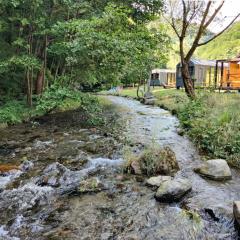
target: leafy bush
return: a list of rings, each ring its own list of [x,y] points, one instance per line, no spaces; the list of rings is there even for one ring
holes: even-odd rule
[[[55,110],[59,111],[63,111],[78,108],[82,110],[86,116],[88,123],[94,125],[101,124],[103,120],[101,114],[102,110],[100,105],[98,99],[92,95],[73,90],[69,88],[63,87],[56,85],[52,85],[49,89],[44,92],[42,96],[38,98],[37,104],[37,108],[36,108],[38,112],[42,112],[49,113]]]
[[[232,164],[240,167],[240,117],[238,105],[240,100],[240,96],[235,94],[226,94],[206,93],[204,94],[200,94],[197,99],[186,104],[186,106],[179,111],[178,115],[182,126],[186,129],[188,134],[201,150],[206,153],[211,157],[223,158],[228,160]]]
[[[27,107],[23,102],[17,101],[11,100],[13,101],[9,101],[0,108],[0,123],[5,123],[12,124],[19,123],[21,122],[23,118],[27,117],[29,115],[30,111]]]

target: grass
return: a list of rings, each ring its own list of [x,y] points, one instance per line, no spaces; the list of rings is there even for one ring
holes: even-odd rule
[[[170,111],[178,116],[181,125],[184,130],[200,150],[210,158],[222,158],[227,160],[232,165],[240,168],[240,110],[239,106],[240,102],[240,94],[236,93],[221,93],[209,92],[201,90],[197,90],[197,97],[195,101],[190,101],[182,90],[170,89],[163,89],[158,87],[153,89],[153,93],[156,98],[156,105]],[[129,89],[125,89],[118,95],[123,96],[136,97],[136,88]]]
[[[186,130],[187,133],[195,143],[199,149],[208,154],[210,157],[227,159],[231,164],[239,168],[240,168],[240,111],[239,107],[240,99],[240,94],[214,93],[199,93],[197,100],[188,102],[178,113],[181,124]]]
[[[161,148],[158,144],[153,144],[149,146],[146,146],[144,150],[139,154],[137,155],[133,153],[130,149],[125,150],[124,159],[126,160],[125,167],[124,167],[127,172],[131,172],[131,167],[132,163],[134,163],[138,165],[141,170],[142,174],[146,175],[147,176],[152,176],[161,174],[166,175],[174,175],[179,169],[178,162],[177,164],[175,153],[168,147]]]

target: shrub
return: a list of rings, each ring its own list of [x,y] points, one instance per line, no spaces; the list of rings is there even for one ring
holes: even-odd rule
[[[9,101],[1,107],[0,112],[0,123],[5,123],[12,124],[19,123],[21,122],[23,118],[27,117],[29,115],[30,111],[27,107],[23,102],[19,101],[11,100],[13,101]]]
[[[128,151],[125,155],[126,164],[125,165],[125,169],[129,172],[132,162],[138,162],[138,163],[143,174],[150,176],[161,174],[171,175],[178,171],[179,169],[178,162],[177,164],[175,153],[168,147],[166,147],[162,148],[157,145],[151,145],[153,146],[146,147],[143,151],[143,152],[138,155],[132,153]]]
[[[44,92],[42,96],[38,98],[36,111],[41,112],[49,113],[55,110],[66,111],[64,110],[74,109],[78,108],[82,110],[86,116],[88,123],[94,125],[102,123],[103,121],[101,114],[102,110],[97,97],[93,96],[89,94],[78,91],[73,90],[69,88],[63,87],[56,85],[52,85],[49,89]]]
[[[202,94],[199,94],[196,100],[190,102],[183,108],[179,111],[178,115],[182,126],[186,129],[188,134],[201,150],[206,153],[211,157],[223,158],[229,160],[229,163],[233,164],[236,166],[240,166],[240,158],[239,154],[240,150],[240,117],[238,105],[240,100],[240,96],[235,94],[227,94],[206,93]]]
[[[158,146],[153,146],[146,148],[140,156],[139,161],[142,172],[148,176],[152,176],[158,174],[171,174],[171,175],[179,169],[176,159],[175,153],[168,147],[161,148]]]

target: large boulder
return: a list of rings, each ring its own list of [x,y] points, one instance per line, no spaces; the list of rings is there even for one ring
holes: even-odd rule
[[[216,159],[214,160],[209,160],[205,162],[199,167],[194,169],[194,171],[204,177],[206,177],[213,180],[217,180],[221,181],[224,180],[228,180],[232,178],[231,171],[226,161],[222,159]]]
[[[144,104],[147,105],[154,105],[155,103],[155,98],[144,98]]]
[[[240,201],[234,201],[233,204],[233,212],[236,222],[239,228],[240,226]]]
[[[144,94],[144,98],[147,99],[154,98],[154,97],[153,93],[149,92],[147,92]]]
[[[155,99],[154,95],[150,92],[146,92],[144,95],[143,103],[147,105],[154,105],[155,103]]]
[[[152,178],[147,179],[146,184],[147,185],[153,187],[159,187],[163,182],[171,180],[171,176],[165,176],[159,175],[161,176],[150,177]]]
[[[155,195],[155,197],[158,201],[165,202],[174,202],[178,201],[185,195],[192,190],[192,186],[189,180],[187,179],[179,178],[177,179],[176,179],[165,181],[161,184],[157,191]]]

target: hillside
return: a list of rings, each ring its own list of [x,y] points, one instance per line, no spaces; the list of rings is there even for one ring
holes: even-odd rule
[[[199,58],[206,59],[218,59],[235,57],[240,51],[240,22],[237,22],[227,31],[222,35],[208,44],[200,48],[199,49],[196,54]]]
[[[217,59],[230,58],[235,57],[239,52],[240,54],[240,22],[237,22],[227,31],[222,35],[208,44],[204,46],[199,48],[194,55],[195,58],[204,59]],[[176,64],[180,61],[179,56],[178,43],[177,39],[174,34],[170,29],[168,33],[170,35],[172,43],[172,47],[169,51],[169,56],[168,54],[169,60],[166,67],[171,68],[175,69]],[[186,46],[184,47],[187,49],[192,40],[188,37]]]

